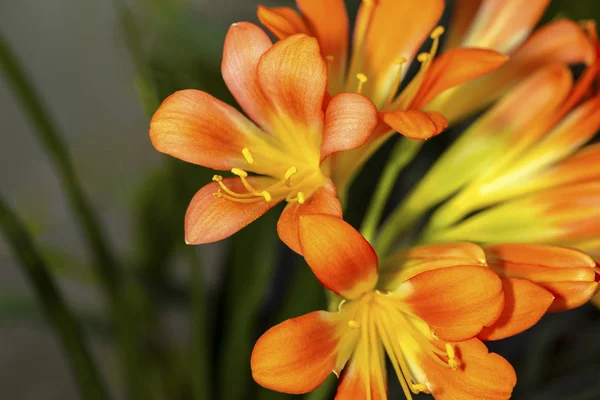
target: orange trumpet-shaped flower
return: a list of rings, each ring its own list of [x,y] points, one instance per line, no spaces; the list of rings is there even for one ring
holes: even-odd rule
[[[472,114],[488,105],[516,84],[544,65],[560,62],[571,64],[593,64],[595,57],[594,47],[586,35],[586,28],[571,20],[561,19],[547,23],[530,35],[550,1],[546,0],[456,0],[454,4],[444,48],[445,51],[460,47],[476,47],[492,49],[510,56],[510,61],[491,73],[446,91],[425,107],[425,110],[441,112],[452,124]]]
[[[501,276],[511,279],[526,279],[544,288],[555,297],[549,311],[562,311],[574,308],[584,304],[600,289],[600,269],[595,261],[589,256],[577,250],[546,245],[524,244],[503,244],[483,246],[488,265]]]
[[[507,57],[494,51],[481,48],[463,48],[450,50],[436,59],[440,37],[444,31],[443,27],[436,25],[444,9],[444,0],[405,1],[389,0],[363,0],[357,15],[351,48],[349,42],[349,26],[348,17],[343,0],[296,0],[301,15],[294,10],[286,7],[273,8],[259,7],[258,12],[259,19],[274,35],[281,39],[297,33],[313,35],[319,42],[322,54],[328,63],[329,93],[333,95],[342,92],[359,92],[370,98],[380,111],[380,123],[368,143],[361,148],[334,156],[333,180],[341,186],[348,182],[365,160],[395,131],[414,139],[425,139],[441,133],[448,125],[443,115],[435,111],[421,111],[422,108],[448,89],[493,71],[506,61]],[[408,71],[408,67],[416,59],[421,65],[419,71],[402,92],[399,88]],[[428,37],[432,40],[430,51],[416,55],[417,52]]]
[[[549,290],[522,277],[501,278],[487,265],[485,252],[475,244],[463,243],[423,246],[396,254],[383,262],[379,270],[377,255],[367,241],[355,230],[341,219],[325,215],[307,215],[300,218],[300,243],[306,260],[318,279],[328,288],[343,298],[337,312],[319,311],[288,320],[270,329],[258,340],[252,355],[251,364],[254,378],[260,384],[270,389],[295,394],[309,392],[321,384],[332,371],[337,375],[344,372],[335,399],[387,399],[384,351],[388,356],[407,397],[420,392],[431,393],[437,399],[508,399],[516,382],[515,372],[508,362],[496,354],[490,354],[480,339],[500,339],[525,330],[537,322],[553,302],[554,296]],[[579,257],[582,253],[576,252],[563,258],[567,263]]]
[[[250,23],[232,24],[225,40],[222,71],[226,84],[242,108],[254,123],[230,106],[201,91],[186,90],[175,93],[164,101],[153,117],[150,126],[150,137],[157,150],[189,162],[219,170],[230,170],[235,177],[227,178],[217,175],[193,197],[185,217],[185,234],[187,243],[196,244],[214,242],[229,236],[253,221],[279,202],[289,202],[279,221],[278,230],[281,239],[298,252],[297,221],[300,214],[317,212],[341,216],[341,209],[334,186],[329,178],[329,163],[322,161],[332,154],[362,145],[369,137],[377,121],[376,109],[368,99],[358,94],[342,93],[330,99],[324,111],[323,106],[327,80],[326,66],[320,55],[317,41],[305,35],[295,35],[274,45],[260,28]],[[254,172],[259,176],[250,176],[247,171]]]

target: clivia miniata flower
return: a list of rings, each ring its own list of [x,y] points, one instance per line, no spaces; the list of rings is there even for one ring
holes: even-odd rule
[[[323,107],[327,81],[327,69],[316,40],[305,35],[294,35],[274,45],[261,29],[249,22],[231,25],[225,40],[222,68],[225,83],[251,121],[232,107],[201,91],[195,90],[180,91],[167,98],[156,112],[150,124],[150,137],[157,150],[189,162],[218,170],[229,170],[236,177],[228,178],[217,175],[193,197],[185,217],[185,234],[187,243],[196,244],[213,242],[228,237],[254,220],[278,203],[284,201],[288,203],[278,223],[278,231],[281,239],[298,252],[297,223],[299,214],[319,212],[341,216],[341,208],[334,185],[329,178],[330,168],[327,158],[334,153],[362,145],[373,131],[377,121],[376,108],[366,97],[353,93],[341,93],[333,97]]]
[[[358,12],[350,46],[349,42],[350,34],[349,20],[343,0],[296,0],[301,15],[289,7],[268,8],[259,6],[258,16],[262,23],[277,37],[283,39],[293,34],[302,33],[315,37],[319,42],[322,54],[328,64],[330,96],[342,92],[357,92],[363,94],[373,101],[379,111],[380,122],[373,135],[365,145],[352,151],[341,153],[333,157],[332,178],[338,187],[344,187],[370,155],[395,131],[414,139],[425,139],[441,133],[448,125],[444,115],[436,111],[423,111],[422,108],[448,89],[493,71],[506,61],[507,57],[495,51],[482,48],[463,48],[453,49],[436,58],[440,37],[444,31],[443,26],[436,26],[444,9],[444,0],[403,1],[395,0],[363,0]],[[420,64],[420,69],[403,91],[398,90],[415,58]],[[418,50],[429,37],[432,41],[430,50],[417,55]]]
[[[253,376],[258,383],[270,389],[294,394],[309,392],[321,384],[331,372],[341,377],[335,400],[387,399],[386,353],[407,397],[411,399],[411,393],[431,393],[437,399],[483,400],[488,399],[508,399],[516,382],[514,370],[506,360],[496,354],[490,354],[481,340],[494,340],[509,337],[533,326],[550,307],[566,309],[588,299],[597,288],[597,276],[582,287],[557,280],[576,281],[582,276],[596,276],[594,261],[580,251],[544,246],[535,248],[501,247],[482,248],[471,243],[453,243],[422,246],[400,252],[379,263],[374,250],[357,231],[341,219],[325,215],[307,215],[300,218],[300,243],[307,262],[318,279],[329,289],[343,298],[336,312],[318,311],[288,320],[270,329],[256,342],[251,361]],[[550,269],[557,274],[556,279],[548,278]],[[492,262],[488,264],[488,252]]]

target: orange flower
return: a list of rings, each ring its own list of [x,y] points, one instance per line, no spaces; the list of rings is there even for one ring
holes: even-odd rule
[[[594,62],[595,56],[594,46],[586,36],[585,29],[574,21],[563,19],[553,21],[541,27],[530,35],[550,1],[545,0],[456,0],[450,22],[448,36],[444,46],[445,51],[459,47],[481,47],[495,50],[511,57],[510,61],[491,73],[479,78],[448,90],[429,104],[425,109],[442,113],[452,125],[488,105],[516,84],[544,65],[560,62],[571,64],[585,63],[589,65]]]
[[[428,208],[454,194],[434,213],[422,239],[424,243],[462,240],[487,243],[517,242],[553,244],[578,248],[585,251],[592,250],[584,244],[600,235],[600,170],[597,162],[600,152],[598,145],[586,145],[600,129],[600,97],[595,86],[600,66],[600,48],[592,25],[588,25],[589,40],[596,49],[596,57],[575,83],[567,65],[559,63],[547,65],[521,82],[480,118],[447,150],[410,195],[402,207],[404,214],[421,215]],[[482,211],[470,216],[475,211]]]
[[[307,215],[300,218],[300,243],[306,260],[316,276],[325,286],[343,298],[337,312],[319,311],[288,320],[270,329],[258,340],[252,355],[251,364],[254,378],[260,384],[270,389],[295,394],[309,392],[321,384],[332,371],[337,375],[344,371],[335,399],[387,399],[384,350],[390,360],[407,397],[411,399],[411,393],[431,393],[437,399],[508,399],[516,382],[515,372],[508,362],[496,354],[490,354],[480,339],[500,339],[525,330],[537,322],[555,299],[550,291],[524,277],[507,274],[503,280],[487,266],[486,255],[480,247],[467,243],[424,246],[399,253],[385,260],[379,268],[375,251],[360,234],[341,219],[325,215]],[[566,265],[583,257],[580,252],[564,250],[563,260]],[[496,257],[493,267],[501,272],[501,257]]]
[[[328,64],[329,82],[329,94],[334,95],[341,92],[359,92],[370,98],[380,111],[380,123],[368,143],[360,148],[350,152],[341,153],[333,158],[333,179],[339,187],[345,186],[368,157],[395,131],[413,139],[426,139],[442,132],[448,125],[443,115],[435,111],[420,111],[423,107],[450,88],[488,73],[503,64],[507,58],[503,55],[491,50],[476,48],[469,49],[463,48],[450,50],[434,60],[444,28],[436,25],[444,9],[444,0],[405,1],[389,0],[363,0],[357,15],[351,50],[349,43],[349,22],[343,0],[297,0],[297,5],[302,15],[288,7],[270,8],[259,6],[258,16],[262,23],[276,36],[281,39],[297,33],[311,34],[319,41],[321,52]],[[420,70],[402,92],[397,92],[414,58],[421,64]],[[416,55],[428,36],[432,39],[431,51]]]
[[[274,45],[261,29],[250,23],[232,24],[225,41],[222,68],[223,77],[229,89],[252,122],[230,106],[201,91],[186,90],[175,93],[164,101],[153,117],[150,126],[150,137],[156,149],[188,162],[219,170],[229,170],[237,177],[227,178],[217,175],[194,196],[186,213],[185,224],[186,242],[193,244],[209,243],[226,238],[253,221],[279,202],[289,202],[278,223],[279,236],[293,249],[298,251],[297,222],[300,214],[317,212],[341,216],[341,207],[330,179],[327,157],[337,152],[362,145],[371,133],[377,121],[376,109],[369,100],[359,94],[343,93],[330,99],[323,112],[323,105],[327,81],[326,66],[320,55],[317,40],[303,35],[295,35]],[[248,176],[247,170],[260,176]]]

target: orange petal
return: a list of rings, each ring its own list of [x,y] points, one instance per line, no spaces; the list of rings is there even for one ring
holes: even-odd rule
[[[376,126],[378,121],[378,116],[376,107],[369,99],[361,95],[354,93],[340,93],[332,98],[329,103],[325,113],[325,124],[324,128],[323,141],[321,145],[321,159],[324,159],[333,153],[344,150],[352,149],[363,145],[369,138]]]
[[[281,240],[291,249],[302,255],[299,240],[299,218],[304,215],[317,214],[327,214],[342,218],[342,207],[336,195],[326,188],[322,187],[315,192],[305,203],[301,204],[297,202],[288,204],[280,216],[277,226],[278,233]]]
[[[479,77],[495,70],[507,61],[508,57],[493,50],[472,48],[457,48],[449,51],[436,58],[427,72],[412,103],[411,108],[416,109],[420,109],[441,93],[448,89]]]
[[[555,296],[556,300],[552,304],[549,309],[550,312],[559,312],[569,310],[583,305],[589,301],[598,291],[600,289],[600,285],[598,279],[594,282],[582,282],[578,281],[560,282],[539,282],[538,284],[546,289]]]
[[[507,277],[527,279],[543,287],[556,297],[550,309],[554,311],[569,309],[578,306],[588,301],[593,295],[598,283],[598,276],[596,272],[596,263],[591,257],[578,250],[554,246],[530,244],[501,244],[484,246],[489,266],[502,276]]]
[[[556,166],[540,177],[542,187],[550,187],[596,179],[600,179],[600,163],[595,161],[600,160],[600,142],[584,148],[572,156],[566,159]]]
[[[592,43],[578,24],[568,20],[560,20],[545,25],[539,29],[518,49],[511,56],[511,60],[497,70],[474,81],[469,82],[447,92],[432,102],[429,108],[440,112],[450,121],[454,123],[470,115],[488,105],[517,83],[524,79],[545,65],[555,62],[562,62],[572,64],[585,62],[590,63],[595,59],[595,51]]]
[[[381,112],[380,115],[384,122],[397,132],[409,138],[418,139],[427,139],[440,133],[446,129],[449,124],[443,115],[437,112],[427,111],[410,110],[404,111]]]
[[[338,321],[333,314],[322,311],[317,311],[295,318],[289,319],[270,329],[259,338],[252,353],[251,360],[252,375],[256,382],[269,389],[285,393],[298,394],[310,392],[320,385],[335,368],[337,353],[337,349],[340,339],[337,328]]]
[[[482,5],[471,27],[462,43],[463,47],[481,47],[494,49],[505,53],[509,52],[523,41],[533,29],[551,0],[485,0]]]
[[[403,282],[422,272],[436,269],[462,265],[477,265],[486,266],[486,258],[482,248],[476,244],[464,242],[457,242],[455,243],[431,244],[411,248],[407,250],[402,250],[388,257],[380,264],[379,279],[379,284],[383,289],[393,291]]]
[[[220,187],[216,181],[201,188],[191,200],[185,215],[185,239],[187,244],[204,244],[218,241],[228,237],[245,227],[278,203],[278,199],[268,202],[262,199],[252,203],[242,203],[215,196]],[[221,181],[230,189],[238,193],[247,193],[239,178],[228,178]],[[247,181],[256,188],[268,186],[270,178],[258,177],[249,177]]]
[[[513,336],[528,329],[537,323],[546,312],[554,300],[554,296],[547,290],[527,280],[521,279],[510,278],[506,279],[502,279],[505,297],[504,309],[500,317],[492,326],[484,328],[477,336],[483,340],[497,340]]]
[[[309,29],[304,22],[301,16],[294,10],[288,7],[277,7],[271,8],[258,5],[257,15],[261,23],[274,35],[279,39],[283,39],[295,34],[303,34],[310,35]]]
[[[342,377],[334,400],[387,400],[387,382],[383,351],[380,343],[361,340],[358,345]]]
[[[374,250],[358,231],[340,218],[328,215],[305,215],[300,218],[300,232],[299,236],[302,253],[315,275],[327,288],[348,299],[354,299],[374,288],[377,280],[377,256]]]
[[[343,0],[296,0],[297,5],[303,15],[307,25],[312,33],[318,41],[323,57],[333,57],[329,63],[329,71],[330,87],[340,88],[345,77],[346,61],[348,56],[349,40],[349,23],[345,5]]]
[[[327,81],[327,72],[325,64],[319,53],[319,47],[316,39],[301,35],[294,35],[277,43],[261,57],[258,66],[258,80],[261,88],[271,106],[278,114],[282,127],[290,126],[289,120],[298,125],[321,133],[324,116],[322,108]]]
[[[508,400],[516,383],[516,375],[510,363],[496,353],[489,353],[485,345],[477,338],[453,344],[457,358],[460,366],[455,370],[442,366],[429,357],[424,357],[422,361],[423,369],[426,373],[431,392],[436,400],[479,400],[483,399],[490,400]]]
[[[271,109],[259,87],[257,75],[257,66],[261,56],[272,47],[272,42],[262,29],[249,22],[242,22],[231,25],[225,39],[221,69],[224,81],[237,102],[249,117],[266,130],[270,129]]]
[[[150,139],[157,150],[188,162],[219,170],[227,170],[243,163],[242,149],[251,145],[253,135],[262,135],[258,128],[235,109],[204,92],[190,89],[177,92],[165,99],[154,115],[150,123]]]
[[[504,297],[501,280],[493,271],[488,268],[480,266],[455,266],[422,272],[399,286],[394,295],[406,305],[407,311],[417,316],[427,323],[441,340],[450,341],[466,340],[478,334],[483,327],[492,325],[499,317],[503,309]]]
[[[378,93],[375,97],[384,99],[388,96],[389,84],[394,81],[397,71],[397,60],[403,57],[410,63],[416,53],[441,17],[444,7],[444,0],[405,1],[391,0],[379,0],[373,5],[363,3],[362,7],[374,7],[364,42],[364,68],[360,72],[364,73],[369,79],[369,86],[382,89],[385,93]]]

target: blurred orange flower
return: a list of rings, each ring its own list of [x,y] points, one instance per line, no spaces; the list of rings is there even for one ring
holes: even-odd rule
[[[187,243],[196,244],[214,242],[229,236],[253,221],[275,205],[285,200],[289,203],[279,219],[278,230],[281,239],[293,249],[299,251],[297,235],[298,217],[305,213],[324,213],[341,216],[342,211],[335,187],[329,178],[329,164],[322,161],[336,152],[360,146],[366,141],[377,123],[377,110],[366,97],[353,93],[342,93],[330,98],[324,110],[323,106],[327,82],[327,71],[316,40],[305,35],[294,35],[274,45],[261,29],[250,23],[232,24],[225,41],[222,68],[223,77],[229,89],[252,122],[232,107],[201,91],[186,90],[175,93],[164,101],[153,117],[150,126],[150,137],[156,149],[188,162],[219,170],[230,170],[236,177],[227,178],[217,175],[193,197],[185,217],[185,234]],[[248,170],[260,176],[248,176]]]
[[[342,92],[359,92],[372,100],[379,110],[380,122],[372,137],[366,145],[353,151],[339,154],[332,161],[341,166],[334,168],[334,181],[340,186],[348,182],[363,163],[395,131],[414,139],[425,139],[441,133],[448,125],[445,117],[437,111],[425,111],[421,109],[448,89],[493,71],[506,61],[507,57],[495,51],[482,48],[460,48],[450,50],[435,59],[444,27],[436,26],[444,9],[444,0],[405,1],[389,0],[364,0],[359,8],[353,33],[353,42],[351,48],[348,17],[343,0],[296,0],[297,5],[302,15],[287,7],[270,8],[259,6],[258,16],[262,23],[280,40],[298,32],[313,36],[318,40],[322,54],[328,63],[329,93],[333,95]],[[415,57],[421,64],[419,71],[400,93],[399,88]],[[432,40],[430,51],[416,55],[418,51],[429,36]]]
[[[535,324],[550,307],[569,308],[592,294],[598,284],[595,274],[595,262],[579,251],[551,247],[539,248],[492,247],[485,250],[475,244],[459,243],[423,246],[400,252],[383,261],[380,267],[374,250],[357,231],[341,219],[325,215],[307,215],[300,218],[300,243],[306,260],[316,276],[325,286],[343,298],[337,312],[319,311],[288,320],[270,329],[257,341],[251,361],[254,379],[266,388],[289,393],[306,393],[318,387],[332,371],[338,376],[345,369],[335,399],[387,399],[387,389],[384,350],[388,356],[407,397],[420,392],[431,393],[437,399],[508,399],[516,382],[514,370],[506,360],[496,354],[490,354],[480,340],[496,340],[519,333]],[[545,269],[551,269],[572,284],[547,280]],[[576,280],[585,283],[586,288],[576,288]]]

